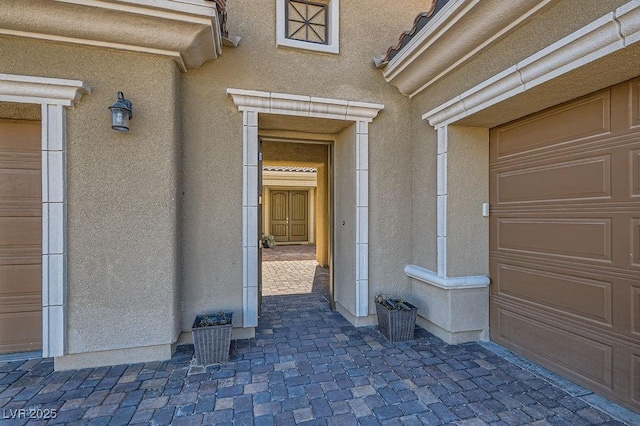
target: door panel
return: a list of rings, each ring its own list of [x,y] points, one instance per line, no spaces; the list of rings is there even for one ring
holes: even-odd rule
[[[40,350],[42,343],[42,264],[41,133],[40,122],[7,120],[0,120],[0,353],[5,353]]]
[[[307,191],[290,191],[290,206],[289,210],[290,224],[290,237],[289,241],[295,242],[308,240],[308,225],[307,221],[308,213]]]
[[[289,241],[288,222],[288,191],[271,191],[271,233],[275,238],[276,242],[285,242]]]
[[[569,103],[491,130],[490,137],[490,274],[492,279],[490,313],[491,339],[635,410],[640,411],[640,372],[636,366],[640,350],[640,190],[639,154],[640,150],[640,126],[636,125],[639,78]]]

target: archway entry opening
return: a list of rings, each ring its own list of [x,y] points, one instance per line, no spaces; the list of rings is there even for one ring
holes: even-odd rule
[[[227,93],[243,116],[243,265],[243,307],[242,324],[245,328],[256,327],[258,323],[260,285],[259,260],[259,190],[259,134],[263,137],[334,141],[335,151],[334,178],[335,200],[333,217],[337,225],[331,238],[335,241],[330,258],[334,259],[332,270],[335,291],[332,298],[338,311],[345,313],[353,324],[360,318],[368,316],[368,229],[369,207],[368,187],[369,183],[368,167],[369,125],[385,106],[379,104],[229,88]]]
[[[260,135],[259,221],[261,241],[259,248],[260,272],[260,304],[262,308],[263,297],[312,294],[333,307],[332,258],[332,187],[333,176],[332,163],[333,143],[330,134],[319,140],[281,138]]]

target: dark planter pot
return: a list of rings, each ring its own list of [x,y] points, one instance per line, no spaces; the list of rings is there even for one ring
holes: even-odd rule
[[[233,313],[224,313],[229,320],[229,324],[208,326],[204,327],[196,327],[204,317],[217,317],[217,314],[212,314],[198,315],[193,323],[192,332],[194,343],[194,348],[197,364],[206,365],[228,362],[231,342],[232,322],[232,317]]]
[[[407,302],[400,303],[400,299],[391,299],[401,309],[389,309],[378,302],[375,302],[379,329],[382,334],[389,340],[393,342],[412,340],[414,336],[417,313],[418,308]],[[407,307],[400,307],[404,305]]]

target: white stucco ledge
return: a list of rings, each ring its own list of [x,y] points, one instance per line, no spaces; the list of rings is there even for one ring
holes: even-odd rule
[[[482,276],[454,277],[442,277],[433,272],[415,265],[410,265],[405,268],[406,273],[412,280],[411,302],[418,306],[417,324],[449,344],[455,344],[488,339],[489,333],[489,278]]]
[[[478,288],[483,288],[489,286],[490,282],[489,278],[485,276],[444,277],[437,275],[436,273],[421,267],[414,265],[409,265],[405,267],[405,273],[410,277],[428,284],[430,284],[445,290],[465,289]]]
[[[5,102],[27,103],[57,105],[71,107],[80,100],[83,94],[87,94],[91,92],[91,88],[83,82],[78,80],[71,80],[20,75],[4,74],[0,74],[0,101]]]
[[[255,111],[253,112],[328,119],[371,122],[385,106],[381,104],[314,97],[229,88],[226,92],[232,99],[239,111]]]
[[[613,57],[616,53],[631,49],[640,50],[640,6],[640,2],[633,0],[596,20],[459,95],[426,113],[421,117],[437,129],[473,116],[497,104],[505,103],[530,90],[553,80],[570,79],[571,73],[580,70],[587,71],[589,67],[601,60]],[[610,74],[621,75],[628,73],[631,77],[637,75],[637,63],[631,59],[612,64],[608,68],[615,67],[617,72]],[[547,105],[536,105],[532,111],[523,110],[516,113],[514,118],[560,103],[562,99],[550,99]],[[599,87],[588,88],[593,91],[620,82],[602,80]],[[490,122],[470,122],[469,125],[492,127],[500,123]],[[576,97],[567,92],[567,100]],[[594,70],[591,75],[603,74]]]

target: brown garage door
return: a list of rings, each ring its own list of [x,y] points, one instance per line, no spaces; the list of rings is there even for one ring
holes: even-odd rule
[[[491,324],[491,339],[516,351],[585,386],[640,412],[640,78],[566,104],[491,130],[490,153],[490,198],[492,209],[490,226]]]
[[[0,120],[0,353],[40,350],[42,345],[42,315],[41,272],[42,247],[41,158],[41,131],[39,122],[24,121]]]

